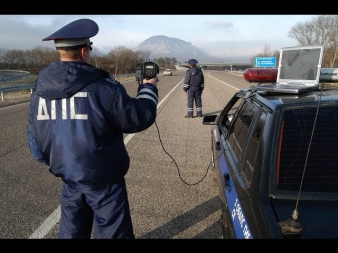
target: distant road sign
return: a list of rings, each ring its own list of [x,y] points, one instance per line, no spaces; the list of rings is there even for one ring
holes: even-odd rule
[[[254,66],[255,67],[276,67],[276,57],[255,57]]]

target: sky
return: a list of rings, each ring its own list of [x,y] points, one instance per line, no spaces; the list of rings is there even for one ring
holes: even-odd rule
[[[99,25],[99,31],[97,35],[91,38],[93,44],[103,55],[118,46],[123,46],[133,49],[150,37],[160,35],[183,40],[205,51],[211,56],[227,59],[232,59],[238,57],[245,58],[249,61],[250,57],[261,53],[266,45],[270,46],[271,50],[279,49],[283,47],[297,46],[297,41],[287,36],[293,25],[310,21],[318,15],[221,15],[189,15],[185,14],[173,15],[132,15],[115,15],[0,15],[0,49],[32,49],[37,46],[56,48],[53,41],[41,41],[48,36],[72,21],[82,18],[88,18],[93,20]]]

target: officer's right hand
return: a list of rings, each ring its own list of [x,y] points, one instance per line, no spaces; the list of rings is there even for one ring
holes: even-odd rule
[[[143,84],[148,83],[152,84],[156,86],[157,86],[158,81],[159,81],[157,77],[153,77],[155,78],[147,79],[143,79]]]

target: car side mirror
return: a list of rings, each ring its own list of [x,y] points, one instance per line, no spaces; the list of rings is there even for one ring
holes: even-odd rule
[[[208,116],[204,116],[203,119],[203,124],[206,125],[215,125],[216,120],[217,116],[218,115],[206,115]]]

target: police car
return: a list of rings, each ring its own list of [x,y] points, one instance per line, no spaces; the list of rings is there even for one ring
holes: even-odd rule
[[[265,86],[271,85],[275,86],[278,69],[267,69],[251,68],[244,71],[244,78],[249,82],[258,83],[249,88],[241,90],[234,95],[219,115],[207,115],[203,117],[203,125],[211,125],[211,151],[212,169],[216,177],[219,194],[223,204],[221,217],[224,238],[250,239],[265,238],[286,239],[301,238],[299,239],[338,238],[338,220],[336,216],[338,212],[338,89],[333,85],[338,79],[338,69],[320,69],[320,84],[311,89],[300,92],[286,92],[277,88],[268,91]]]

